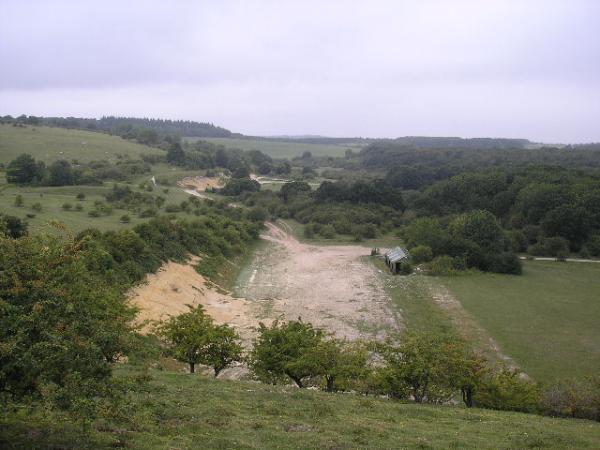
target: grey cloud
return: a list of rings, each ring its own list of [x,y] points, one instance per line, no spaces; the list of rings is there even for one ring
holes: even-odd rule
[[[543,140],[600,140],[600,132],[592,124],[600,119],[600,38],[597,24],[600,17],[600,2],[593,0],[477,0],[367,1],[223,1],[125,2],[27,1],[0,1],[0,88],[0,113],[70,114],[75,115],[132,114],[214,121],[237,130],[255,134],[312,133],[355,135],[445,134],[522,136]]]

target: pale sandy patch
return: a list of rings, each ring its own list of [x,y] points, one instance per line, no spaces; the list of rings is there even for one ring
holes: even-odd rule
[[[173,262],[169,262],[163,265],[157,273],[148,275],[144,283],[133,289],[129,296],[130,300],[139,310],[137,322],[143,324],[142,332],[149,332],[151,328],[151,322],[165,320],[173,316],[189,311],[188,305],[196,306],[201,304],[217,324],[228,324],[235,328],[241,336],[244,343],[250,342],[254,335],[254,327],[257,323],[253,311],[253,305],[244,299],[231,297],[231,293],[211,282],[197,272],[194,267],[198,260],[194,258],[188,263],[184,264]]]

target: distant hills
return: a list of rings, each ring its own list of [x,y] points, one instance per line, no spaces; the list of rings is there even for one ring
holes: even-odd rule
[[[231,138],[251,140],[267,140],[277,142],[292,142],[297,143],[364,146],[376,141],[387,141],[396,144],[419,148],[440,149],[448,148],[479,149],[532,149],[544,147],[564,147],[564,144],[545,144],[533,142],[527,139],[501,138],[472,138],[450,137],[406,136],[390,139],[354,137],[331,137],[307,134],[303,135],[251,136],[234,132],[209,122],[112,116],[106,116],[99,118],[55,117],[41,117],[23,115],[16,117],[8,116],[0,117],[0,123],[21,123],[31,125],[43,125],[97,131],[102,131],[126,137],[138,138],[142,131],[142,141],[149,136],[143,136],[143,131],[152,131],[161,136],[172,136],[206,138]],[[591,146],[595,147],[599,144],[577,144],[576,146]],[[141,142],[151,144],[154,142]]]
[[[207,122],[129,117],[105,116],[99,119],[93,118],[61,117],[41,117],[21,115],[15,118],[8,116],[0,117],[0,122],[7,123],[21,123],[31,125],[40,125],[108,132],[112,134],[124,135],[134,130],[151,130],[160,135],[173,135],[197,137],[232,137],[233,133],[226,129]]]

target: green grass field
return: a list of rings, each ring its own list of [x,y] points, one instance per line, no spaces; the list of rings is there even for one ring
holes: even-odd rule
[[[29,153],[37,159],[48,163],[60,159],[65,159],[69,161],[76,159],[81,162],[88,162],[94,160],[107,160],[113,162],[117,162],[117,155],[128,156],[136,160],[143,154],[165,154],[162,150],[134,143],[118,137],[102,133],[41,126],[14,127],[10,125],[0,125],[0,163],[7,163],[23,153]]]
[[[500,345],[503,352],[514,358],[525,371],[539,381],[550,382],[559,379],[589,375],[600,372],[600,264],[588,263],[527,261],[524,265],[524,272],[522,276],[491,274],[471,274],[463,276],[438,278],[439,282],[447,286],[465,308],[489,333]]]
[[[94,185],[51,187],[47,186],[37,187],[19,186],[3,184],[0,176],[0,212],[15,216],[27,221],[29,225],[29,231],[34,234],[42,230],[49,231],[48,223],[55,221],[61,222],[70,231],[75,233],[87,228],[94,227],[102,231],[131,227],[150,219],[141,218],[131,211],[120,209],[114,209],[110,215],[98,217],[90,217],[87,212],[94,208],[94,200],[106,201],[104,196],[112,187],[113,183],[109,182],[99,186]],[[148,181],[153,174],[158,178],[166,178],[172,183],[186,176],[198,173],[176,169],[172,171],[167,165],[157,165],[152,173],[142,176],[130,183],[118,183],[128,185],[134,190],[140,190],[138,184],[142,181]],[[173,185],[163,186],[159,185],[152,194],[163,196],[166,200],[164,204],[177,204],[191,197],[178,187]],[[68,202],[75,206],[79,204],[83,207],[82,211],[75,210],[65,211],[61,206]],[[21,207],[15,206],[15,199],[18,194],[22,196],[24,203]],[[129,223],[121,223],[120,217],[126,214],[132,219]],[[79,201],[76,197],[80,192],[85,195],[84,201]],[[35,203],[41,204],[42,210],[38,211],[32,208]],[[182,217],[187,215],[181,212],[174,214]],[[162,189],[168,189],[167,194]]]
[[[570,419],[555,419],[532,415],[448,406],[419,405],[349,394],[336,394],[246,382],[216,381],[204,376],[153,370],[150,386],[136,389],[132,396],[133,403],[128,410],[129,424],[114,426],[107,424],[94,427],[87,437],[73,424],[55,423],[52,418],[18,411],[0,417],[0,447],[7,450],[90,449],[126,448],[135,450],[166,449],[376,449],[596,449],[600,447],[600,423]],[[120,371],[129,371],[125,365]]]
[[[283,158],[290,159],[297,156],[301,156],[305,151],[310,151],[313,156],[332,156],[336,157],[345,155],[346,149],[350,148],[356,151],[360,148],[355,145],[317,144],[311,144],[299,142],[290,142],[270,140],[250,139],[222,138],[185,138],[189,141],[194,141],[200,139],[224,145],[228,148],[235,148],[245,150],[259,150],[268,155],[274,158]]]

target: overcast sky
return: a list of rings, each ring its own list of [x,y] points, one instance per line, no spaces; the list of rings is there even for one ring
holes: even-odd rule
[[[0,0],[0,113],[91,117],[123,115],[208,121],[242,133],[256,135],[305,134],[340,136],[391,137],[409,135],[523,137],[545,142],[579,142],[600,141],[600,0],[519,0],[261,1],[108,1]]]

